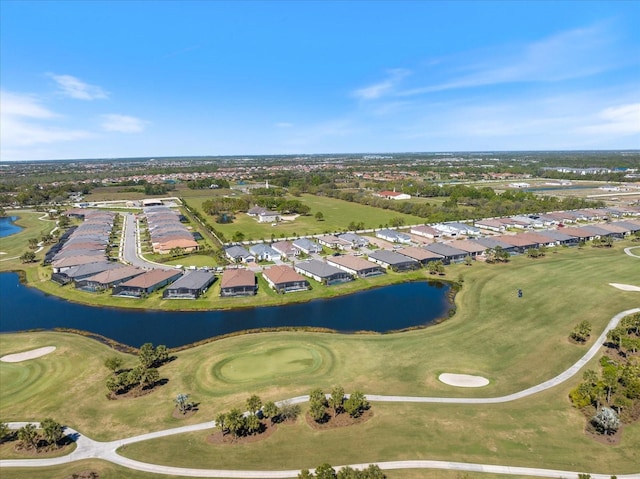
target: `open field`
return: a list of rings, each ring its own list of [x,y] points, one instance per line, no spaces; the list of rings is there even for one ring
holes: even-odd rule
[[[587,350],[566,340],[573,326],[585,318],[593,323],[595,336],[616,312],[638,306],[635,294],[609,287],[608,282],[638,284],[637,261],[623,254],[624,241],[612,249],[561,249],[539,261],[517,256],[509,264],[460,266],[454,271],[464,273],[465,285],[457,297],[458,313],[451,320],[423,330],[387,335],[348,335],[290,332],[266,333],[229,338],[176,353],[178,359],[161,368],[161,376],[170,380],[152,394],[131,400],[107,401],[104,384],[108,371],[101,365],[106,357],[118,353],[132,366],[135,360],[88,339],[68,334],[40,332],[0,335],[0,355],[53,345],[59,348],[51,354],[23,363],[0,363],[0,408],[4,420],[36,420],[49,415],[100,441],[209,420],[217,413],[242,404],[251,393],[276,400],[308,393],[311,388],[342,384],[348,392],[358,389],[371,394],[402,394],[418,396],[490,397],[515,392],[552,377],[572,364]],[[314,467],[318,462],[345,463],[379,460],[428,458],[623,473],[633,471],[640,459],[640,426],[625,427],[621,446],[602,446],[583,435],[584,419],[567,401],[567,391],[581,379],[577,375],[568,383],[525,400],[499,405],[465,406],[438,404],[374,404],[374,418],[362,426],[323,432],[311,431],[303,422],[281,428],[267,441],[235,447],[207,445],[202,432],[127,446],[125,455],[176,465],[258,468]],[[483,375],[492,382],[479,390],[457,388],[440,383],[436,378],[443,372]],[[200,405],[199,413],[181,421],[171,416],[174,396],[187,391]],[[517,298],[516,289],[524,289],[524,298]],[[299,450],[305,450],[304,460],[301,464]]]
[[[351,222],[363,222],[366,228],[378,228],[389,224],[392,218],[402,218],[406,225],[417,224],[423,224],[425,220],[419,217],[336,199],[305,194],[297,199],[312,208],[308,216],[301,216],[290,222],[284,221],[280,222],[274,227],[269,223],[259,223],[253,218],[243,213],[237,215],[233,223],[229,224],[215,224],[215,228],[221,231],[229,241],[236,231],[244,232],[246,240],[268,239],[286,237],[311,235],[331,232],[346,231]],[[202,197],[200,198],[185,198],[189,206],[199,211],[213,224],[214,219],[202,212],[201,205],[208,198]],[[324,216],[324,221],[317,221],[314,216],[320,210]]]

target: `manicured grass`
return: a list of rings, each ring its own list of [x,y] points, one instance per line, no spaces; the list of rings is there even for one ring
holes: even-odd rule
[[[42,333],[0,336],[1,354],[54,344],[59,348],[54,354],[25,363],[0,364],[0,408],[4,420],[36,420],[46,415],[65,422],[100,440],[211,419],[216,413],[241,404],[254,391],[266,399],[280,399],[308,392],[314,386],[344,385],[348,391],[358,388],[367,392],[385,394],[491,396],[515,391],[547,379],[572,363],[587,348],[569,344],[565,337],[579,320],[590,319],[595,335],[615,312],[638,305],[634,295],[610,288],[607,282],[637,283],[637,263],[623,254],[619,243],[614,250],[562,249],[539,261],[518,257],[506,265],[452,266],[450,275],[464,275],[465,284],[458,298],[459,313],[452,320],[426,330],[392,335],[348,336],[311,333],[273,333],[232,338],[178,353],[178,359],[161,369],[170,382],[151,395],[127,401],[108,401],[103,397],[106,371],[100,364],[112,351],[87,339],[64,334]],[[319,433],[310,430],[302,423],[280,431],[267,441],[240,447],[212,446],[203,441],[204,433],[127,446],[125,453],[145,460],[197,467],[204,460],[219,461],[209,467],[260,468],[314,467],[321,462],[340,463],[425,458],[611,472],[634,472],[640,435],[637,425],[625,428],[623,444],[614,448],[599,445],[582,435],[584,419],[568,405],[566,394],[575,381],[529,399],[498,406],[475,406],[374,404],[376,416],[363,426]],[[438,383],[437,375],[444,371],[482,374],[493,382],[482,390],[463,391]],[[179,392],[188,392],[202,405],[199,413],[183,422],[171,418],[172,398]],[[310,364],[309,368],[290,366],[300,359]],[[287,374],[273,374],[284,365],[290,368]],[[524,298],[516,298],[515,289],[524,289]],[[313,355],[320,358],[320,365],[308,362]],[[242,367],[228,375],[230,365]],[[313,451],[300,458],[299,450]],[[69,400],[69,390],[75,392],[72,404]],[[291,457],[304,460],[293,465]]]
[[[0,271],[6,271],[20,267],[23,263],[18,259],[9,259],[20,256],[27,251],[35,251],[30,249],[28,245],[30,239],[34,238],[39,241],[42,236],[51,232],[56,225],[55,220],[45,219],[38,219],[46,215],[45,213],[25,210],[17,210],[8,212],[9,215],[18,217],[15,224],[24,228],[20,232],[4,237],[0,239],[0,251],[7,253],[0,256]],[[44,251],[37,254],[37,261],[42,259]]]
[[[46,451],[42,450],[36,454],[34,451],[18,451],[15,449],[18,442],[20,442],[16,440],[0,443],[0,457],[4,459],[35,459],[57,457],[64,456],[71,453],[76,449],[76,443],[71,443],[63,447]]]
[[[423,459],[444,460],[588,471],[608,474],[637,472],[637,465],[640,461],[640,425],[625,428],[623,443],[617,447],[604,446],[586,436],[583,432],[585,421],[579,412],[571,408],[566,398],[569,389],[566,385],[523,401],[498,405],[461,405],[373,404],[374,417],[366,423],[341,429],[318,431],[310,428],[301,416],[295,425],[281,426],[268,440],[242,445],[210,444],[205,440],[210,431],[172,436],[156,440],[128,445],[120,449],[122,455],[147,462],[176,466],[206,468],[286,469],[314,467],[324,462],[343,464],[358,462]]]
[[[392,218],[402,218],[406,225],[417,224],[423,224],[425,220],[419,217],[336,199],[305,194],[295,199],[299,200],[310,207],[312,212],[307,216],[301,216],[292,221],[281,221],[274,227],[269,223],[259,223],[253,218],[243,213],[238,214],[232,224],[214,224],[215,228],[221,231],[229,242],[237,230],[245,234],[245,240],[252,240],[263,239],[268,240],[286,237],[301,236],[346,231],[351,222],[363,222],[367,229],[388,225]],[[198,198],[185,198],[189,206],[200,211],[203,215],[213,225],[214,219],[203,212],[200,205],[209,198],[202,197]],[[317,221],[314,214],[320,210],[324,216],[324,221]]]

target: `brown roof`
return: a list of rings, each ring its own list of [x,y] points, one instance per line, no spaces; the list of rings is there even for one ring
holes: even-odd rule
[[[124,286],[147,288],[172,278],[181,274],[180,270],[170,270],[154,269],[146,272],[121,284]]]
[[[488,249],[488,247],[484,246],[479,243],[467,240],[458,240],[460,241],[451,242],[450,245],[463,251],[471,253],[481,253]]]
[[[262,274],[267,278],[274,284],[289,283],[289,282],[306,281],[304,277],[296,272],[292,267],[284,265],[276,265],[264,270]]]
[[[185,248],[191,248],[198,247],[198,243],[193,239],[179,238],[177,239],[172,239],[158,244],[156,249],[163,249],[161,250],[171,249],[176,247]]]
[[[253,272],[249,270],[243,269],[228,269],[223,272],[221,283],[221,288],[226,288],[246,286],[255,286],[255,276]]]
[[[116,281],[136,275],[142,274],[144,270],[137,268],[133,266],[122,266],[124,267],[104,271],[95,275],[85,279],[85,281],[97,282],[103,284],[109,284]]]
[[[608,223],[604,223],[602,224],[595,225],[598,226],[598,227],[611,232],[616,233],[627,233],[629,230],[626,228],[612,224]]]
[[[503,242],[513,246],[520,247],[525,247],[530,246],[538,242],[531,239],[527,237],[524,233],[513,235],[502,235],[494,238]]]
[[[532,242],[534,242],[543,245],[555,242],[546,236],[533,232],[527,232],[525,233],[520,233],[519,236]]]
[[[578,227],[566,227],[558,230],[564,234],[575,237],[580,238],[589,238],[594,236],[593,232],[589,232]]]
[[[68,243],[63,246],[62,250],[67,251],[82,249],[86,250],[93,249],[101,251],[105,251],[105,245],[99,242],[92,242],[86,241],[88,242],[80,242]]]
[[[475,226],[480,227],[487,226],[499,228],[503,228],[505,227],[505,223],[497,219],[482,219],[484,220],[479,220],[475,221]]]
[[[420,247],[406,247],[395,251],[398,253],[413,259],[420,261],[427,259],[441,259],[443,256]]]
[[[363,258],[356,257],[349,255],[342,255],[340,256],[333,256],[327,258],[327,263],[331,264],[338,265],[357,271],[368,269],[373,267],[377,267],[378,265],[374,263]]]

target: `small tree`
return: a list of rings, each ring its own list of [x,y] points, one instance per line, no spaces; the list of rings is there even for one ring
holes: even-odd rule
[[[150,368],[154,364],[156,357],[154,348],[152,343],[145,343],[140,347],[138,355],[138,359],[140,363],[143,368]]]
[[[7,437],[10,431],[10,429],[7,423],[1,422],[0,423],[0,442],[1,444],[4,440],[6,436]]]
[[[577,325],[569,336],[574,340],[580,342],[586,342],[590,336],[592,328],[591,323],[588,321],[584,320]]]
[[[105,360],[104,365],[114,373],[116,373],[121,369],[123,362],[122,358],[121,358],[117,356],[111,356]]]
[[[470,266],[472,265],[473,261],[470,255],[467,255],[465,258],[464,263],[465,261],[465,265]]]
[[[30,263],[35,261],[36,256],[34,252],[32,251],[26,251],[20,256],[20,260],[24,263]]]
[[[280,408],[279,419],[280,421],[295,420],[300,413],[301,408],[298,404],[294,404],[289,401],[284,401],[286,402],[281,403]]]
[[[233,435],[238,436],[242,433],[245,423],[244,418],[240,410],[234,407],[230,412],[226,414],[226,424],[228,429]]]
[[[249,416],[245,418],[244,422],[244,426],[248,434],[254,434],[260,431],[261,426],[262,426],[260,421],[258,417],[254,414],[250,414]]]
[[[318,221],[324,221],[324,215],[321,211],[317,211],[315,215],[315,219]]]
[[[262,405],[262,402],[260,397],[256,395],[251,395],[246,401],[246,406],[251,415],[255,415],[260,409]]]
[[[309,413],[313,419],[317,422],[324,422],[327,417],[326,411],[326,407],[323,403],[317,402],[310,403]]]
[[[336,479],[337,477],[335,470],[326,462],[315,469],[315,474],[317,479]]]
[[[271,423],[277,422],[278,415],[280,414],[280,410],[276,404],[272,401],[267,401],[263,406],[262,411],[265,417],[271,418]]]
[[[190,409],[188,401],[189,395],[190,394],[187,394],[179,393],[174,401],[179,410],[182,414],[186,414],[186,412]]]
[[[370,407],[368,402],[365,397],[363,393],[359,391],[356,391],[350,395],[350,397],[344,402],[344,409],[350,416],[355,418],[360,416],[364,411]]]
[[[29,423],[19,429],[17,434],[19,440],[25,448],[37,448],[38,436],[35,424]]]
[[[59,423],[55,421],[51,418],[45,418],[41,423],[41,428],[43,432],[45,440],[51,445],[57,445],[60,440],[63,436],[63,427]]]
[[[228,425],[227,416],[225,413],[221,413],[217,415],[215,419],[216,427],[221,431],[223,435],[229,432]]]
[[[601,433],[609,435],[615,433],[619,427],[620,423],[619,419],[617,415],[613,409],[606,407],[602,407],[598,413],[592,418],[591,422],[597,430]]]
[[[329,400],[329,405],[333,408],[336,415],[342,412],[344,399],[344,388],[340,386],[335,386],[332,391]]]

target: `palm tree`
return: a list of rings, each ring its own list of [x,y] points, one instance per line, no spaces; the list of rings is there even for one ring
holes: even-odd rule
[[[37,450],[38,440],[38,436],[35,424],[29,423],[24,426],[18,430],[18,438],[23,445],[28,448],[35,447]]]
[[[51,445],[55,445],[59,442],[63,435],[63,430],[62,426],[51,418],[47,418],[42,421],[41,426],[43,430],[45,440]]]

